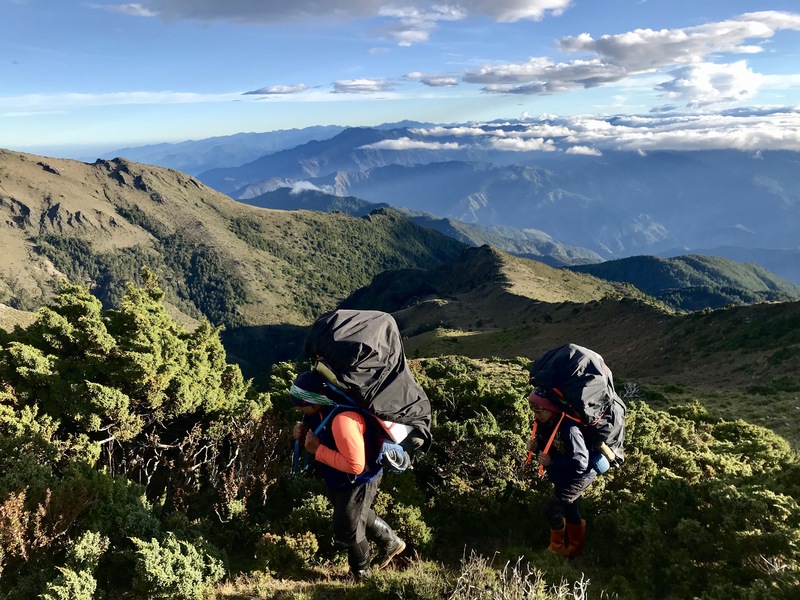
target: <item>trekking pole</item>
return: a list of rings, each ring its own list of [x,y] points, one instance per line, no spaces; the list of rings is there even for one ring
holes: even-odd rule
[[[300,469],[300,446],[299,439],[294,441],[293,463],[292,472],[295,474],[299,473]]]

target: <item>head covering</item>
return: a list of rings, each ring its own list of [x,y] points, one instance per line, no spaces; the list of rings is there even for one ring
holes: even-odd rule
[[[563,412],[561,408],[553,401],[548,397],[549,395],[548,391],[540,387],[536,387],[531,393],[528,398],[529,404],[541,407],[552,412]]]
[[[334,405],[333,401],[325,395],[325,381],[320,374],[315,371],[307,371],[298,375],[294,380],[290,388],[290,399],[293,405],[298,407],[310,405]]]

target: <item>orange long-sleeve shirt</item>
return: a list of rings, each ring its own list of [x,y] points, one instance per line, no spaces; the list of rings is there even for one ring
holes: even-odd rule
[[[362,415],[352,411],[348,411],[335,415],[331,423],[331,430],[338,451],[321,444],[316,450],[315,459],[320,462],[345,473],[358,475],[362,473],[366,466],[366,462],[364,438],[366,430],[366,424]]]

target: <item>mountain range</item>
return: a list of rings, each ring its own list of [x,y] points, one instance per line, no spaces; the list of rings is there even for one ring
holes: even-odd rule
[[[265,376],[267,367],[278,360],[297,357],[306,326],[320,313],[339,305],[381,309],[394,313],[413,353],[444,352],[490,356],[530,355],[559,340],[569,339],[606,352],[633,374],[663,375],[659,364],[675,352],[691,357],[694,340],[671,334],[694,322],[628,283],[617,283],[511,255],[485,245],[466,244],[419,224],[384,206],[359,216],[333,212],[257,208],[231,199],[182,172],[115,159],[85,163],[0,150],[0,220],[4,251],[0,261],[0,314],[7,326],[24,322],[24,313],[44,303],[63,277],[88,284],[105,305],[114,306],[126,281],[139,281],[142,265],[157,273],[171,312],[189,325],[201,317],[226,327],[223,338],[230,358],[240,363],[248,374]],[[784,323],[770,340],[769,353],[790,336],[799,302],[745,306],[766,323]],[[738,277],[717,284],[739,289],[753,285],[753,270],[727,268],[724,261],[704,271],[709,287],[724,273]],[[742,357],[724,362],[741,367]],[[728,310],[713,319],[730,320]]]
[[[404,207],[383,203],[373,203],[351,196],[337,196],[319,190],[283,187],[252,198],[242,198],[242,202],[254,206],[285,210],[301,209],[328,212],[341,212],[360,217],[378,208],[391,208],[418,224],[435,230],[471,246],[489,245],[505,252],[541,261],[553,266],[576,265],[603,261],[597,253],[587,249],[561,244],[542,231],[501,226],[487,226],[438,217],[426,212],[412,211]]]
[[[0,225],[4,249],[0,261],[0,302],[19,310],[34,310],[50,297],[62,278],[91,285],[94,293],[108,306],[118,301],[126,281],[140,281],[140,267],[147,266],[158,275],[170,309],[186,323],[204,317],[215,324],[227,326],[229,334],[240,326],[302,326],[379,273],[396,268],[428,268],[455,259],[466,245],[413,223],[391,211],[377,211],[361,218],[340,214],[276,211],[250,207],[211,189],[184,173],[118,159],[90,164],[0,150]]]
[[[200,181],[237,199],[248,201],[283,187],[317,189],[342,197],[352,197],[474,225],[540,231],[562,245],[585,249],[606,260],[638,255],[711,254],[736,260],[748,252],[759,265],[800,285],[800,245],[796,234],[800,220],[800,157],[794,152],[684,151],[634,152],[605,150],[597,155],[569,154],[563,151],[511,152],[491,145],[465,144],[458,127],[438,127],[434,142],[425,127],[403,124],[370,128],[347,128],[326,139],[324,130],[316,132],[318,138],[273,151],[233,167],[227,159],[202,172],[193,171]],[[488,136],[497,128],[484,124],[480,130]],[[119,154],[133,156],[133,148]]]

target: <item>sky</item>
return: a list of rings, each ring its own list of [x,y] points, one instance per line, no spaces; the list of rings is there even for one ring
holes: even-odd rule
[[[409,120],[443,125],[520,120],[539,123],[535,140],[508,140],[522,150],[542,149],[549,143],[544,122],[575,130],[590,122],[593,130],[578,146],[592,153],[592,137],[620,140],[618,123],[634,124],[636,135],[626,138],[627,149],[658,146],[664,138],[680,148],[733,147],[800,150],[800,2],[796,0],[468,0],[438,3],[409,0],[147,0],[136,3],[60,0],[0,0],[0,148],[53,156],[80,158],[124,147],[320,125],[368,126]]]

